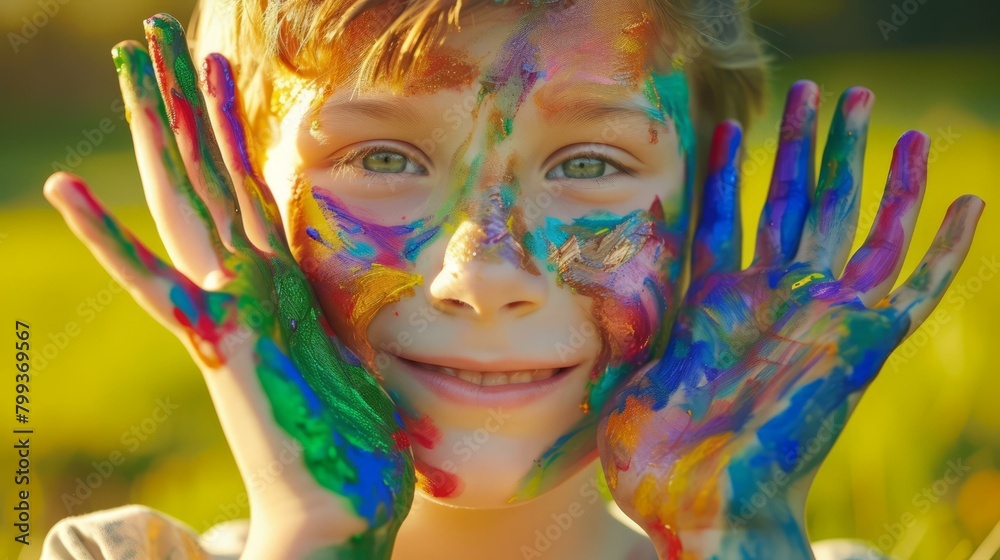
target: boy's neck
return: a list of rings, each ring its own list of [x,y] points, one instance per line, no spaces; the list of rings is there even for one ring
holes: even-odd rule
[[[603,498],[597,493],[596,471],[593,465],[586,468],[565,483],[534,500],[514,507],[495,509],[456,508],[429,501],[418,493],[410,513],[401,528],[394,547],[393,560],[412,560],[430,558],[442,560],[477,558],[485,560],[497,559],[528,560],[535,558],[550,560],[570,559],[577,560],[627,558],[630,550],[637,548],[653,551],[648,539],[626,527],[611,515]],[[640,558],[656,558],[654,554]]]

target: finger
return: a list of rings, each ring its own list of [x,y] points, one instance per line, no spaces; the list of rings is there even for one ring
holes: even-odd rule
[[[235,193],[209,121],[203,96],[198,86],[197,72],[189,54],[184,32],[177,20],[167,14],[157,14],[144,22],[155,74],[163,97],[167,115],[189,178],[217,224],[219,235],[226,247],[232,249],[244,236]]]
[[[709,159],[709,167],[700,219],[695,234],[693,250],[693,279],[701,278],[708,274],[739,270],[741,263],[741,228],[738,192],[738,160],[742,135],[741,126],[735,121],[729,120],[721,123],[715,128]]]
[[[866,305],[872,305],[878,302],[889,292],[899,275],[913,233],[926,185],[927,159],[930,145],[928,136],[918,131],[909,131],[900,138],[895,148],[887,182],[880,206],[865,242],[849,261],[842,279],[843,284],[852,288]]]
[[[112,52],[118,72],[119,82],[131,128],[139,171],[148,205],[168,254],[179,271],[189,277],[200,281],[212,273],[222,269],[222,262],[228,252],[222,243],[211,215],[189,180],[171,130],[167,126],[163,103],[153,73],[152,62],[143,48],[134,42],[125,42],[116,46]]]
[[[845,91],[839,100],[823,155],[823,163],[818,184],[808,212],[796,259],[810,263],[817,268],[825,268],[838,275],[842,270],[853,241],[857,222],[864,154],[869,119],[874,100],[873,94],[865,88],[854,87]]]
[[[799,81],[789,89],[780,131],[780,140],[768,196],[760,217],[754,262],[765,266],[786,263],[793,258],[797,250],[809,204],[809,190],[814,183],[815,167],[814,163],[816,128],[816,114],[819,103],[819,88],[812,81]]]
[[[220,149],[234,186],[243,220],[243,225],[248,237],[257,247],[288,252],[282,225],[280,213],[271,193],[255,169],[245,127],[245,122],[236,90],[234,77],[229,62],[221,54],[210,54],[205,61],[206,101],[209,115],[216,131]]]
[[[981,199],[972,195],[965,195],[955,200],[948,209],[945,218],[924,258],[905,283],[890,294],[889,298],[876,306],[889,308],[896,317],[904,339],[923,323],[942,298],[969,251],[975,230],[985,205]]]
[[[138,303],[160,323],[175,331],[179,325],[170,293],[176,288],[193,295],[201,290],[182,274],[160,259],[112,216],[90,192],[84,182],[77,177],[67,173],[54,173],[47,181],[43,191],[46,198],[61,214],[70,228],[114,279],[128,291]]]

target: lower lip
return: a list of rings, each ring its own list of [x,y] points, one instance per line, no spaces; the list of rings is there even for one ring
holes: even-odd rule
[[[427,389],[438,397],[456,404],[477,407],[501,406],[512,408],[526,405],[556,391],[579,366],[563,368],[551,377],[542,380],[522,383],[493,386],[482,386],[467,382],[457,377],[426,369],[414,362],[398,358],[397,362],[407,371],[411,373]]]

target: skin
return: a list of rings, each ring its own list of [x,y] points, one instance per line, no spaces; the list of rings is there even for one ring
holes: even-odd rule
[[[901,270],[925,187],[929,138],[921,132],[907,131],[897,144],[879,212],[864,244],[847,260],[857,221],[863,151],[873,95],[862,87],[846,90],[836,108],[818,182],[813,187],[812,168],[818,89],[812,82],[800,82],[790,89],[770,193],[761,217],[753,262],[742,268],[738,194],[739,126],[724,122],[715,132],[703,209],[694,238],[693,280],[677,318],[665,356],[631,378],[609,404],[601,424],[599,442],[604,469],[617,504],[651,536],[661,559],[812,557],[804,523],[805,496],[812,480],[861,396],[891,352],[933,311],[966,255],[984,205],[976,196],[962,196],[952,204],[926,257],[900,287],[890,292]]]
[[[265,173],[286,210],[290,244],[338,335],[400,404],[414,451],[421,493],[446,505],[493,509],[530,500],[576,475],[596,458],[596,414],[619,379],[644,364],[663,347],[664,323],[678,298],[675,287],[684,261],[691,187],[688,177],[694,142],[683,72],[650,72],[655,51],[644,37],[655,35],[649,15],[630,2],[602,12],[608,19],[585,38],[571,31],[595,20],[596,3],[584,2],[558,13],[511,7],[484,10],[428,56],[448,60],[447,71],[410,78],[422,84],[421,94],[404,97],[419,116],[404,122],[348,111],[352,105],[395,99],[388,84],[376,84],[355,95],[342,84],[324,99],[304,95],[283,122],[283,135],[269,151]],[[574,367],[561,390],[516,408],[459,405],[435,395],[415,379],[400,358],[448,365],[450,360],[480,360],[503,372],[523,369],[517,362]],[[572,106],[570,98],[627,104],[633,112],[558,127],[548,122],[556,108]],[[608,161],[619,161],[628,173],[579,154],[599,149]],[[567,178],[563,163],[585,164],[584,178]],[[577,58],[587,50],[606,62],[595,66]],[[448,113],[472,99],[467,113]],[[487,442],[469,438],[488,429]],[[637,40],[618,49],[623,35]]]
[[[123,44],[115,51],[145,189],[173,268],[153,256],[97,203],[80,180],[65,173],[51,177],[44,192],[99,260],[153,315],[182,339],[201,368],[245,481],[296,441],[309,459],[291,462],[281,482],[262,489],[248,483],[253,513],[247,557],[373,558],[392,557],[466,557],[471,547],[500,558],[520,556],[553,515],[585,502],[568,538],[556,539],[546,557],[607,558],[641,545],[590,498],[591,474],[584,470],[600,450],[616,502],[648,532],[662,558],[748,554],[767,543],[802,553],[801,513],[807,484],[826,448],[807,463],[785,451],[819,434],[816,418],[844,418],[885,357],[931,310],[967,251],[983,203],[967,196],[951,207],[938,248],[913,279],[886,301],[911,233],[926,162],[926,141],[907,140],[895,176],[906,175],[883,206],[876,238],[839,277],[856,220],[860,152],[855,141],[868,115],[845,114],[842,138],[836,137],[814,196],[808,171],[814,119],[791,129],[783,145],[755,264],[741,272],[734,167],[739,129],[727,123],[719,131],[694,248],[695,279],[682,306],[677,288],[691,193],[687,106],[679,102],[677,73],[648,72],[651,52],[627,49],[600,73],[577,58],[566,67],[556,64],[584,47],[562,25],[539,23],[516,11],[497,8],[468,34],[449,35],[449,54],[468,64],[467,73],[429,79],[414,101],[432,116],[472,93],[476,109],[440,143],[430,174],[397,183],[380,199],[377,184],[327,167],[351,145],[384,138],[375,120],[323,122],[313,110],[337,99],[317,95],[289,111],[264,173],[274,197],[252,167],[226,60],[210,56],[201,98],[178,24],[162,16],[147,22],[151,61],[137,44]],[[407,347],[437,353],[456,347],[509,360],[509,349],[550,360],[560,344],[578,350],[567,388],[516,410],[469,459],[448,470],[462,437],[484,426],[490,411],[444,403],[418,388],[393,360],[401,321],[426,308],[438,313]],[[558,148],[599,138],[602,129],[542,128],[547,86],[559,83],[616,83],[602,98],[633,101],[643,110],[613,142],[633,153],[632,173],[596,191],[568,182],[540,216],[524,211],[546,191],[546,172],[574,156]],[[719,524],[777,467],[796,479],[747,529]],[[527,45],[539,48],[535,61],[549,79],[510,80],[501,57]],[[789,345],[783,368],[763,367],[747,357],[756,340]],[[589,324],[601,344],[574,344],[569,331]],[[600,44],[620,44],[621,23],[610,16]],[[598,267],[612,232],[620,232],[611,268]],[[393,137],[426,138],[426,132],[392,125]],[[642,23],[634,5],[625,5],[612,15]],[[575,16],[593,22],[592,2],[577,2]],[[584,258],[566,261],[560,251],[572,240]],[[746,289],[745,307],[734,307],[722,296]],[[759,328],[712,329],[723,312],[733,325]],[[827,349],[825,360],[808,360],[810,347]],[[700,360],[685,360],[687,348],[698,348]],[[414,463],[420,479],[412,508]],[[621,325],[629,325],[636,335],[620,338]],[[621,67],[647,69],[622,77]],[[385,96],[376,88],[359,99]],[[770,292],[757,279],[777,281]],[[662,351],[665,358],[638,369]]]

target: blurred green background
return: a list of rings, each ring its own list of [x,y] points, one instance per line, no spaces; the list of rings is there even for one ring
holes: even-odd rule
[[[799,77],[819,82],[825,95],[820,134],[825,134],[835,97],[848,85],[866,84],[878,98],[870,130],[859,242],[873,219],[896,137],[909,128],[922,129],[933,138],[928,190],[904,275],[920,260],[951,200],[963,193],[976,193],[988,202],[972,251],[936,315],[895,353],[869,391],[821,472],[808,502],[811,538],[855,537],[867,539],[901,558],[945,560],[1000,557],[1000,378],[988,352],[999,331],[1000,285],[997,268],[1000,159],[1000,37],[995,29],[998,7],[990,1],[896,0],[846,0],[819,2],[761,0],[750,12],[775,59],[770,111],[750,133],[745,164],[744,223],[756,225],[774,156],[774,139],[785,88]],[[0,479],[3,483],[0,535],[11,558],[36,558],[46,531],[62,516],[140,502],[179,518],[201,533],[220,520],[246,516],[242,486],[200,375],[179,343],[122,293],[41,197],[41,185],[56,163],[83,176],[119,217],[155,248],[157,237],[143,199],[109,50],[120,39],[142,37],[141,19],[162,10],[187,21],[193,1],[4,0],[0,7],[5,43],[0,46],[0,170],[0,243],[2,318],[12,342],[15,318],[31,324],[35,364],[31,388],[31,460],[32,548],[10,547],[15,466],[10,428],[0,438]],[[5,427],[13,428],[13,371],[2,382]],[[154,411],[166,403],[176,407],[168,417]]]

